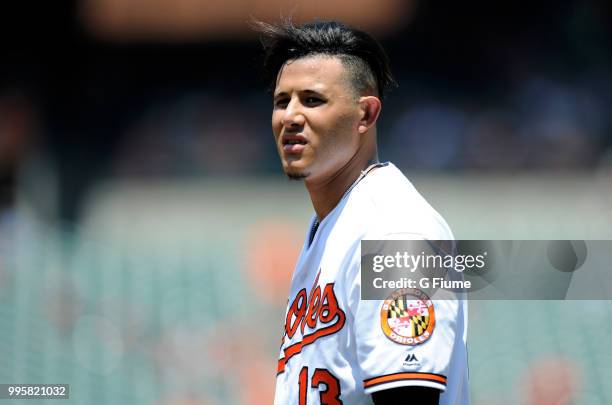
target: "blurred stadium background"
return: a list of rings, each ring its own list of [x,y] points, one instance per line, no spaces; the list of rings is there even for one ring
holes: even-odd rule
[[[312,210],[303,186],[283,179],[269,128],[271,102],[259,77],[259,45],[245,23],[252,16],[272,21],[290,13],[297,19],[337,18],[375,33],[387,47],[400,87],[385,100],[380,135],[380,156],[397,164],[450,223],[458,239],[612,239],[612,6],[604,1],[537,2],[453,2],[405,0],[248,1],[174,0],[75,0],[55,2],[26,1],[2,7],[0,66],[0,383],[69,383],[72,403],[182,405],[271,404],[282,319],[290,275]],[[473,404],[612,404],[612,304],[607,301],[480,302],[471,302],[469,341]]]

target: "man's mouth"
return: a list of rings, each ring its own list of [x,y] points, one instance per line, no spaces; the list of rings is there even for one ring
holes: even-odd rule
[[[304,149],[307,142],[306,138],[301,135],[283,135],[282,140],[283,151],[287,153],[300,153]]]

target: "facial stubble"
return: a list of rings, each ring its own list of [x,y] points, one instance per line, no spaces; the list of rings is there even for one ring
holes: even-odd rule
[[[286,172],[286,174],[289,180],[294,181],[298,181],[303,180],[309,176],[311,174],[308,172],[304,173],[302,172],[298,173],[294,173]]]

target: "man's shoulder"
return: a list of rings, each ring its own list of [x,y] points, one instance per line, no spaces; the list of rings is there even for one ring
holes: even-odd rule
[[[375,171],[369,179],[364,179],[363,186],[356,190],[352,203],[347,213],[351,220],[361,224],[364,238],[378,238],[382,239],[386,237],[407,238],[413,235],[415,239],[453,239],[452,232],[444,219],[428,202],[418,191],[401,171],[391,163],[387,163],[387,165]]]
[[[372,172],[370,176],[366,177],[356,188],[353,198],[360,199],[368,201],[377,206],[391,208],[397,210],[403,210],[409,207],[419,209],[429,205],[422,196],[408,179],[396,166],[388,161],[384,166]]]

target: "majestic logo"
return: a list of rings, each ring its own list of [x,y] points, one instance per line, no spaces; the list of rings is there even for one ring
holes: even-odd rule
[[[433,303],[426,294],[417,289],[403,289],[393,292],[383,303],[381,310],[381,326],[384,333],[388,338],[397,343],[405,345],[418,345],[428,340],[432,335],[435,325],[435,315]]]
[[[418,360],[415,354],[408,354],[408,355],[404,361],[409,363],[414,362],[418,362]]]
[[[319,338],[333,334],[341,330],[345,323],[346,315],[339,305],[334,290],[334,283],[328,283],[322,288],[318,284],[320,270],[308,295],[305,289],[300,290],[289,307],[285,322],[285,335],[282,340],[285,341],[285,336],[289,339],[293,338],[299,329],[302,336],[301,341],[290,345],[282,350],[283,357],[278,362],[278,373],[283,373],[286,364],[291,357],[301,352],[302,348],[313,343]]]
[[[413,353],[409,353],[405,359],[403,363],[403,367],[411,368],[420,366],[420,362],[416,355]]]

